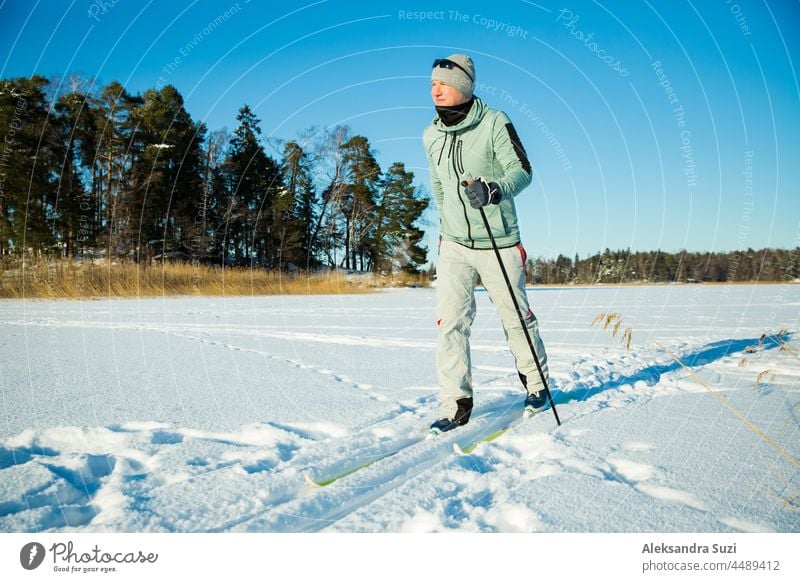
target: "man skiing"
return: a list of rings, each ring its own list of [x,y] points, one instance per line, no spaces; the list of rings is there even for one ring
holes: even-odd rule
[[[423,141],[429,163],[431,184],[440,218],[440,241],[437,271],[437,304],[438,334],[436,364],[440,391],[442,417],[430,426],[434,433],[451,430],[468,422],[473,406],[473,396],[469,336],[476,309],[474,291],[479,277],[499,315],[521,380],[528,394],[524,405],[531,413],[544,409],[548,401],[544,383],[548,376],[547,357],[538,330],[538,322],[529,306],[525,290],[525,250],[521,244],[514,199],[531,181],[531,167],[516,131],[505,113],[490,108],[473,95],[476,68],[468,55],[456,54],[433,62],[431,93],[437,115],[423,133]],[[487,222],[506,269],[510,285],[506,284],[487,229]],[[524,320],[541,368],[540,374],[522,326]],[[516,299],[520,312],[516,311],[511,293]],[[484,223],[482,210],[489,221]]]

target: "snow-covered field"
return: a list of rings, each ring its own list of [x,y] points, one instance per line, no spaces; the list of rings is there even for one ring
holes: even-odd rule
[[[536,288],[529,291],[549,353],[553,392],[563,425],[557,428],[551,411],[529,420],[465,457],[453,454],[452,441],[491,430],[492,424],[522,407],[522,392],[494,308],[481,292],[472,343],[477,406],[471,424],[458,431],[420,442],[438,411],[435,369],[435,290],[395,290],[366,296],[203,298],[89,301],[0,301],[0,532],[366,531],[731,532],[800,532],[800,363],[797,337],[758,339],[781,329],[798,330],[800,286],[694,286]],[[634,333],[630,352],[591,320],[605,311],[618,311]],[[323,488],[313,488],[303,476],[320,480],[397,448],[401,443],[409,446]]]

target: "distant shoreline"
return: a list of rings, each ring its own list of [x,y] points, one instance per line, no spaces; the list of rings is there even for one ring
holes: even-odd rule
[[[240,297],[305,295],[342,295],[370,293],[391,288],[435,288],[437,282],[427,274],[357,272],[341,269],[313,271],[296,270],[292,272],[239,267],[223,268],[177,263],[151,264],[123,263],[118,265],[65,262],[40,263],[32,268],[0,270],[0,299],[56,299],[75,300],[119,298]],[[602,289],[626,287],[731,286],[793,285],[800,282],[794,279],[781,281],[709,281],[643,282],[549,283],[527,284],[525,288],[532,291],[541,290]]]

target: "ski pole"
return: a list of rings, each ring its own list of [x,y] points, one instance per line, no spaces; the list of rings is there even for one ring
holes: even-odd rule
[[[493,235],[486,215],[483,206],[479,210],[503,276],[518,316],[521,325],[538,371],[544,387],[545,392],[555,417],[558,427],[561,423],[557,411],[540,363],[518,302],[512,288],[509,278]]]

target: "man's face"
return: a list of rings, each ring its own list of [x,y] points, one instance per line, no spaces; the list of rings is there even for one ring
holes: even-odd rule
[[[457,89],[438,80],[433,80],[432,83],[431,95],[434,103],[437,107],[448,107],[460,105],[468,101],[467,97],[458,90]]]

